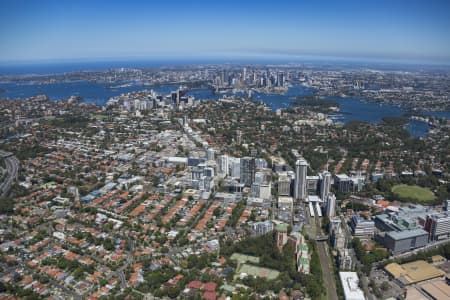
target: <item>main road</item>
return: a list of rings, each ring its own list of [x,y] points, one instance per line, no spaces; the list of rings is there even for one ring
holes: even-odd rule
[[[11,154],[11,155],[8,156],[4,158],[5,163],[7,172],[7,176],[5,180],[1,183],[0,184],[0,198],[2,197],[6,197],[8,194],[11,188],[13,182],[17,180],[18,175],[19,161],[16,157]],[[3,150],[0,154],[6,156],[4,151]]]

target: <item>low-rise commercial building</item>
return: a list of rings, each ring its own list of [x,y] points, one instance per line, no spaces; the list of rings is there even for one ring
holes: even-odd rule
[[[353,215],[351,219],[351,223],[352,233],[355,236],[366,236],[373,235],[374,233],[374,221],[365,219],[358,215]]]
[[[390,253],[396,254],[409,251],[417,248],[424,247],[428,242],[428,233],[422,229],[413,229],[415,230],[400,231],[398,232],[394,231],[386,233],[383,240],[384,246],[392,252]]]

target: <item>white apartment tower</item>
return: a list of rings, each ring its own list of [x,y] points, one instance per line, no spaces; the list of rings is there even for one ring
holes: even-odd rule
[[[306,179],[307,175],[307,171],[308,165],[307,161],[303,159],[299,159],[296,163],[295,183],[294,196],[296,200],[305,200],[308,194],[307,193],[307,181]]]
[[[327,171],[326,171],[321,174],[322,179],[321,181],[320,192],[320,196],[323,201],[326,201],[330,192],[331,182],[331,173]]]

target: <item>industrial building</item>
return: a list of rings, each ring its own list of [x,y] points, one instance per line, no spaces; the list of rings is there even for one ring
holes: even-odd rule
[[[385,266],[385,269],[388,273],[391,276],[402,286],[410,285],[416,283],[426,281],[435,278],[444,276],[445,272],[422,260],[418,260],[416,261],[400,265],[396,263],[392,263]]]

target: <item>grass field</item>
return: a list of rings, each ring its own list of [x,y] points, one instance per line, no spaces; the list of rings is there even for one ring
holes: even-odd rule
[[[435,198],[435,196],[431,190],[414,185],[413,186],[407,185],[397,185],[392,188],[392,190],[393,194],[401,199],[407,200],[409,199],[416,200],[416,201],[424,203],[433,201]]]
[[[239,277],[242,273],[256,277],[265,278],[269,280],[273,280],[277,278],[280,274],[280,272],[279,271],[267,268],[259,267],[252,265],[246,264],[242,264],[237,272],[235,276],[235,278]]]
[[[239,253],[233,253],[230,259],[233,260],[237,261],[240,264],[244,264],[242,263],[250,262],[256,264],[258,264],[260,261],[259,257],[247,255]]]

